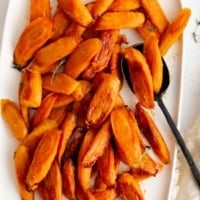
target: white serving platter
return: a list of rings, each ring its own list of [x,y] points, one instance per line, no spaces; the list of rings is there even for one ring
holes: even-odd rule
[[[8,6],[7,14],[5,19],[0,56],[0,98],[9,98],[17,102],[18,94],[18,85],[20,77],[20,73],[16,70],[12,68],[13,64],[13,51],[18,38],[24,27],[28,23],[29,17],[29,13],[30,1],[24,0],[16,1],[10,0]],[[170,200],[171,192],[171,188],[173,180],[173,173],[176,160],[176,143],[172,134],[158,106],[152,112],[157,124],[163,135],[169,147],[172,160],[171,163],[164,167],[163,171],[155,177],[142,182],[142,186],[145,196],[145,200]],[[12,135],[0,115],[0,192],[0,199],[18,200],[20,197],[17,188],[13,159],[13,154],[18,144],[18,143]],[[171,81],[167,92],[163,98],[165,103],[175,122],[179,125],[179,108],[181,104],[181,95],[182,89],[181,85],[183,68],[182,67],[182,40],[180,39],[172,47],[165,57],[165,59],[169,67]],[[177,15],[181,7],[180,1],[168,0],[169,1],[159,0],[160,3],[166,15],[170,21]],[[131,45],[142,40],[134,31],[126,30],[122,30],[127,36],[130,45]],[[132,95],[125,85],[122,92],[123,97],[126,99],[127,104],[131,105],[131,101]],[[86,3],[90,1],[83,1]]]

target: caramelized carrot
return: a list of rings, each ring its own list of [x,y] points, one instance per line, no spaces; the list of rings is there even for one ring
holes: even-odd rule
[[[31,0],[30,16],[30,21],[32,21],[38,18],[39,17],[51,17],[51,11],[50,0]]]
[[[5,120],[16,139],[21,140],[21,141],[25,138],[28,133],[28,131],[26,125],[17,105],[12,101],[8,99],[2,99],[1,102],[1,107],[3,119]]]
[[[40,66],[49,66],[54,63],[60,60],[68,55],[74,50],[81,40],[80,36],[74,35],[75,36],[64,37],[57,40],[40,49],[36,54],[34,58],[34,62]]]
[[[34,55],[38,49],[42,47],[51,37],[52,36],[53,26],[52,22],[49,18],[45,17],[40,17],[30,23],[24,30],[20,36],[14,51],[14,64],[15,64],[20,68],[21,68],[27,65],[27,64]]]

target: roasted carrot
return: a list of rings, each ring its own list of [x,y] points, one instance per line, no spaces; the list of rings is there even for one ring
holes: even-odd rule
[[[11,131],[11,132],[15,137],[17,139],[21,141],[27,136],[28,132],[25,122],[22,116],[16,103],[8,99],[2,99],[1,102],[1,110],[3,118],[8,125]]]
[[[174,20],[169,25],[165,31],[162,35],[162,36],[159,43],[160,51],[162,56],[164,56],[167,52],[168,50],[171,46],[181,35],[189,20],[191,15],[191,10],[188,8],[183,8],[178,14]]]
[[[28,192],[25,186],[25,182],[26,176],[31,160],[31,158],[29,152],[29,148],[21,144],[21,145],[18,146],[14,154],[14,159],[16,175],[18,183],[19,190],[21,198],[21,199],[28,200],[32,200],[34,199],[34,195],[33,192]]]
[[[121,51],[122,52],[122,56],[127,60],[130,77],[133,88],[136,95],[140,103],[147,108],[153,108],[154,106],[154,99],[153,84],[152,77],[149,66],[148,65],[146,59],[142,53],[138,50],[133,48],[126,48]]]
[[[54,63],[62,59],[68,55],[74,50],[81,40],[80,36],[74,35],[75,36],[64,37],[57,40],[40,49],[36,54],[34,58],[34,61],[37,65],[42,66],[49,66]]]
[[[51,38],[53,30],[53,25],[52,20],[46,17],[39,17],[26,26],[19,38],[14,51],[14,64],[18,67],[20,68],[25,67],[32,58],[39,48],[40,48]]]
[[[60,6],[69,17],[73,20],[79,24],[83,26],[87,26],[91,23],[93,19],[90,13],[86,7],[83,3],[82,1],[78,0],[58,0]]]
[[[61,130],[55,129],[54,130],[46,132],[42,137],[34,153],[32,162],[31,162],[26,178],[26,187],[28,191],[34,191],[37,187],[38,189],[38,184],[45,178],[48,173],[55,158],[61,134]]]
[[[90,62],[95,55],[99,52],[102,46],[101,41],[97,38],[93,38],[86,40],[79,44],[75,50],[70,55],[65,67],[64,72],[70,76],[74,78],[78,78],[83,71],[90,65]]]
[[[30,13],[30,21],[32,21],[38,18],[39,17],[49,17],[50,19],[51,15],[51,9],[50,0],[31,0]]]
[[[96,30],[108,30],[113,29],[130,28],[135,28],[140,26],[144,23],[145,19],[145,17],[143,13],[142,12],[134,11],[120,11],[118,12],[107,12],[102,15],[96,20],[95,25]]]
[[[27,69],[22,72],[21,86],[20,90],[20,104],[26,106],[30,108],[35,108],[40,106],[42,99],[42,78],[40,74],[37,70]]]

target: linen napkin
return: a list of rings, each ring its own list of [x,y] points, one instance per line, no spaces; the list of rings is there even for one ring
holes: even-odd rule
[[[178,155],[176,170],[177,179],[176,186],[176,194],[174,200],[200,200],[200,189],[198,185],[197,185],[195,181],[188,165],[182,153],[178,150]],[[190,129],[184,133],[184,139],[199,169],[200,169],[200,116],[199,116],[194,123]]]

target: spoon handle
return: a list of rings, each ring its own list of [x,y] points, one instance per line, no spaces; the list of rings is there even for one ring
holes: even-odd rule
[[[158,98],[157,100],[158,104],[162,111],[173,133],[176,139],[176,140],[180,147],[186,159],[194,177],[199,186],[200,186],[200,172],[193,159],[191,154],[186,145],[183,139],[172,118],[163,102],[162,98]]]

